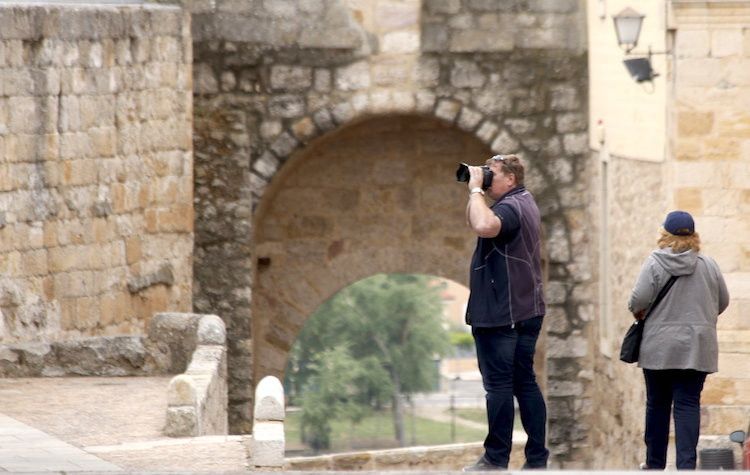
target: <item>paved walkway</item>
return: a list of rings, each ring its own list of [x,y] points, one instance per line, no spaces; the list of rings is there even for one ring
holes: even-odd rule
[[[16,472],[45,471],[119,471],[121,468],[14,419],[0,414],[0,471]]]
[[[248,469],[244,438],[237,436],[217,436],[190,438],[167,438],[161,433],[166,417],[168,377],[73,378],[0,378],[0,471],[98,471],[171,471],[242,472]]]

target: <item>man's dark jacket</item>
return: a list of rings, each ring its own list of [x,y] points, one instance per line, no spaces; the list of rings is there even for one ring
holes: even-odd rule
[[[532,194],[521,186],[508,192],[492,205],[491,209],[502,221],[501,233],[495,238],[479,238],[472,260],[470,276],[470,294],[466,315],[466,323],[476,327],[496,327],[509,325],[545,314],[541,265],[540,213]]]

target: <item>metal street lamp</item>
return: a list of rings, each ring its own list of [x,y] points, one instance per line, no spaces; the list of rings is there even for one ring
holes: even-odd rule
[[[628,7],[613,17],[614,24],[619,46],[624,47],[626,53],[629,53],[637,44],[643,21],[646,15],[641,14],[629,7]]]
[[[637,45],[643,22],[645,15],[641,14],[629,7],[628,7],[613,17],[614,24],[617,37],[618,45],[624,49],[626,56],[639,56],[623,60],[625,65],[632,78],[637,82],[650,81],[659,75],[653,69],[651,62],[651,56],[658,54],[670,54],[670,51],[658,52],[653,52],[649,44],[647,53],[634,53],[630,53]]]

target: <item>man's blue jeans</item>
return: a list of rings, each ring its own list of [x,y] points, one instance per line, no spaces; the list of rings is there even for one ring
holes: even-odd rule
[[[673,411],[675,424],[676,468],[680,470],[696,469],[696,449],[699,438],[700,424],[700,397],[707,373],[688,369],[653,370],[643,369],[647,395],[646,412],[645,441],[647,448],[646,464],[649,469],[663,470],[666,465],[670,423],[670,416]]]
[[[528,437],[525,449],[526,465],[532,468],[546,467],[549,453],[545,446],[546,426],[546,406],[535,377],[533,362],[536,344],[544,318],[540,316],[508,326],[487,328],[473,327],[472,331],[475,341],[479,366],[485,388],[489,430],[484,445],[486,458],[493,464],[503,467],[507,467],[511,449],[514,414],[513,395],[518,401],[522,423]]]

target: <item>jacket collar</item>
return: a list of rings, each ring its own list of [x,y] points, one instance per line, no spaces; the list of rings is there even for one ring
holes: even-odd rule
[[[507,192],[503,195],[497,200],[496,199],[496,203],[501,201],[506,198],[513,195],[519,194],[525,191],[525,186],[521,185],[520,185],[516,187]]]

